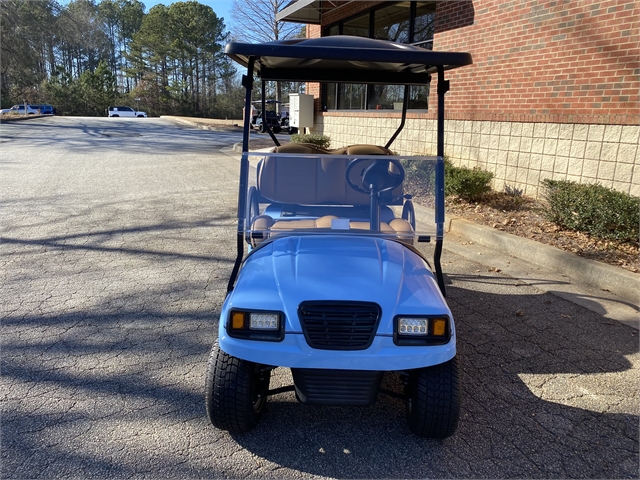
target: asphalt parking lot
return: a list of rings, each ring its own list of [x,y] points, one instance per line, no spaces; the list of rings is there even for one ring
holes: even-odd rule
[[[328,408],[299,405],[291,393],[274,396],[259,428],[245,435],[229,435],[210,426],[204,412],[204,374],[235,252],[235,216],[238,158],[220,151],[237,141],[231,134],[180,127],[160,119],[135,120],[53,118],[0,126],[0,210],[1,408],[1,478],[494,478],[638,478],[639,355],[637,330],[448,250],[443,254],[448,300],[457,322],[462,378],[462,415],[457,435],[443,441],[424,440],[409,433],[402,401],[382,395],[374,406],[365,408]],[[276,370],[271,387],[287,384],[288,371]],[[392,374],[384,378],[389,388],[399,388]]]

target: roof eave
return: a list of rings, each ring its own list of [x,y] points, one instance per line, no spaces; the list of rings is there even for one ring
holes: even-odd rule
[[[314,24],[321,24],[320,0],[296,0],[287,5],[286,7],[276,14],[276,21],[284,21],[297,23]]]

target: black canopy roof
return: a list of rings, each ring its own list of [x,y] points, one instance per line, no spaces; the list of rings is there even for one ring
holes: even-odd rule
[[[241,65],[248,66],[250,57],[255,58],[254,71],[264,80],[308,81],[381,84],[402,84],[417,85],[429,83],[431,74],[437,71],[438,67],[448,70],[473,63],[470,53],[432,51],[410,45],[361,37],[347,36],[330,36],[311,39],[295,39],[255,44],[233,42],[226,44],[225,53]]]

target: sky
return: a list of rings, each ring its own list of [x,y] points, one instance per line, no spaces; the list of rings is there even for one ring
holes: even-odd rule
[[[222,17],[228,30],[231,21],[230,12],[233,5],[233,0],[196,0],[201,4],[210,6],[218,17]],[[167,6],[171,5],[172,3],[176,3],[176,0],[139,0],[145,5],[147,13],[154,5],[163,4]]]

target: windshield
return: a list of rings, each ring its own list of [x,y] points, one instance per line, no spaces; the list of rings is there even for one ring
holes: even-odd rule
[[[245,152],[243,160],[247,160],[251,166],[251,172],[245,208],[238,214],[240,227],[247,241],[254,246],[277,236],[288,235],[328,234],[377,236],[394,238],[407,243],[430,240],[442,232],[443,219],[436,223],[436,166],[443,163],[442,157],[379,155],[353,155],[340,153],[354,147],[349,147],[333,153],[310,154]],[[357,146],[362,151],[366,151],[368,146]],[[382,148],[373,146],[373,150]]]

